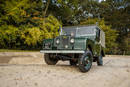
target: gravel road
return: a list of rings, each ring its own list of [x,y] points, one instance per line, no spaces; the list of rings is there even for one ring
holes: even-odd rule
[[[104,57],[104,66],[97,66],[94,62],[92,68],[89,72],[85,73],[81,73],[78,68],[79,67],[70,66],[68,62],[61,62],[63,61],[58,62],[58,64],[54,66],[46,65],[43,59],[43,54],[41,54],[37,52],[1,52],[0,55],[0,87],[130,87],[130,56],[108,56]]]

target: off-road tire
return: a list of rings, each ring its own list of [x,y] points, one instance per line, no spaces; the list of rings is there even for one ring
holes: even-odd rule
[[[101,53],[100,55],[97,59],[97,65],[99,66],[103,66],[103,58]]]
[[[91,68],[93,60],[92,52],[89,50],[87,51],[83,54],[81,58],[79,58],[78,63],[80,65],[78,65],[81,72],[88,72]]]
[[[46,64],[51,65],[55,65],[58,61],[58,60],[50,56],[50,54],[44,54],[44,59],[46,63]]]

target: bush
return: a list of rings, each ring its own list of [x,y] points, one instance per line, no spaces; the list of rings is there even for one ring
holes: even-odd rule
[[[42,22],[38,21],[42,24],[39,24],[39,27],[36,27],[30,24],[19,26],[21,27],[16,27],[12,25],[6,25],[0,26],[0,48],[15,48],[28,49],[32,49],[32,48],[34,49],[41,48],[42,44],[42,41],[43,39],[52,38],[56,37],[58,34],[58,30],[61,25],[60,23],[54,16],[50,15],[48,17],[44,19],[45,23],[43,25],[43,20]]]

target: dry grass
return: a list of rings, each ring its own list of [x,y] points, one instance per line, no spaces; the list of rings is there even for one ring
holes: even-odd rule
[[[23,50],[11,49],[0,49],[0,52],[39,52],[41,50]]]

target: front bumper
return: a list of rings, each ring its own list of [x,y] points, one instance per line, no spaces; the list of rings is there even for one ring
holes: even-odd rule
[[[40,53],[84,53],[86,51],[80,50],[41,50]]]

